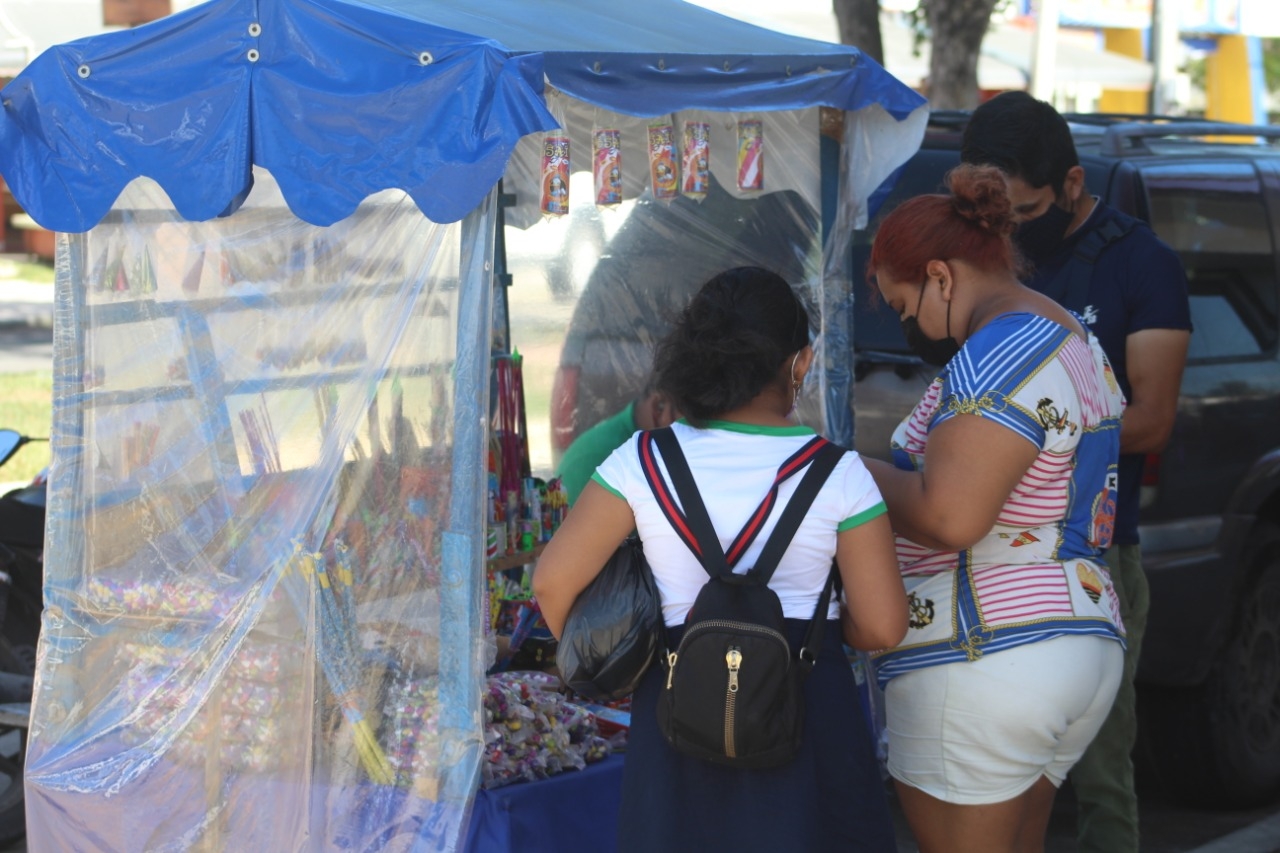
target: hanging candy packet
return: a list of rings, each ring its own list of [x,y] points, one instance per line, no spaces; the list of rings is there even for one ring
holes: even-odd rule
[[[737,185],[740,190],[759,190],[763,188],[763,123],[759,120],[742,120],[737,123],[738,135],[737,162]]]
[[[619,129],[596,129],[593,133],[593,163],[595,198],[597,205],[616,205],[622,201],[622,181],[621,174],[620,133]]]
[[[710,123],[686,121],[684,125],[684,142],[682,168],[684,178],[682,192],[685,196],[696,199],[706,198],[710,177],[709,162],[710,152],[709,147]]]
[[[569,138],[565,136],[547,136],[544,141],[544,147],[542,169],[542,185],[541,210],[545,213],[558,216],[567,214],[569,207],[570,156],[569,145]]]
[[[654,198],[661,200],[673,199],[678,193],[678,177],[674,146],[673,129],[672,124],[655,124],[648,127],[650,169]]]

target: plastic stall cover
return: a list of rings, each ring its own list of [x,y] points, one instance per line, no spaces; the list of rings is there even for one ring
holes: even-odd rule
[[[493,206],[486,202],[460,224],[434,224],[399,190],[373,195],[340,224],[320,229],[292,217],[267,174],[258,174],[254,193],[235,216],[199,224],[180,219],[154,182],[134,181],[103,223],[84,235],[65,236],[57,271],[54,454],[49,510],[45,621],[27,768],[29,840],[33,850],[343,850],[455,849],[478,780],[482,735],[480,704],[487,658],[477,545],[483,538],[482,488],[488,339]]]

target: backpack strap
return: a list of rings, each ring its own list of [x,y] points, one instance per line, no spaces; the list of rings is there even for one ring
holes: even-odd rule
[[[1043,292],[1063,306],[1079,315],[1083,314],[1087,306],[1094,265],[1105,248],[1132,231],[1137,224],[1137,220],[1128,218],[1122,219],[1110,218],[1099,227],[1091,230],[1080,239],[1072,256],[1052,280],[1046,284]]]
[[[808,470],[789,501],[770,536],[752,572],[763,572],[762,582],[767,582],[790,543],[818,493],[846,451],[842,447],[827,442],[818,452]],[[803,673],[807,675],[814,665],[822,644],[823,630],[833,588],[838,579],[838,569],[834,559],[826,581],[817,602],[798,655],[798,661]]]
[[[762,583],[766,583],[771,577],[818,493],[844,454],[844,449],[824,440],[822,445],[815,454],[813,460],[797,488],[780,516],[751,572],[757,575]]]
[[[645,433],[640,437],[639,450],[643,469],[658,502],[673,527],[712,577],[733,573],[697,489],[686,459],[671,427]],[[730,550],[736,561],[756,537],[775,504],[780,484],[807,465],[808,469],[780,516],[750,574],[766,585],[817,495],[846,451],[818,435],[811,441],[782,463],[769,492],[739,534]],[[798,654],[798,665],[806,676],[814,665],[822,644],[823,629],[833,589],[839,582],[838,569],[834,559]],[[656,441],[685,513],[681,511],[657,468],[652,451]]]
[[[729,573],[754,541],[776,504],[780,485],[807,465],[828,442],[818,435],[780,465],[768,492],[729,547],[727,554],[720,546],[719,539],[707,514],[686,459],[670,427],[642,434],[638,448],[643,471],[660,507],[677,534],[712,577]],[[674,494],[659,471],[651,448],[655,441],[662,452],[662,457],[675,488]]]

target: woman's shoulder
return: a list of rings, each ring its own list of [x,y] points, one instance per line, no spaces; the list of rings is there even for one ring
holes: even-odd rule
[[[1075,332],[1053,319],[1028,311],[1017,311],[1000,314],[975,332],[965,343],[964,348],[971,362],[981,359],[997,358],[1010,363],[1016,363],[1046,352],[1046,347],[1054,348],[1062,345]]]

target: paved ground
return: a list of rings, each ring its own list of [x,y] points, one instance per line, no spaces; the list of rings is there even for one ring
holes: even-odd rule
[[[53,285],[20,281],[0,277],[0,372],[24,372],[50,369],[52,357]],[[5,267],[6,256],[0,256],[0,268]]]

